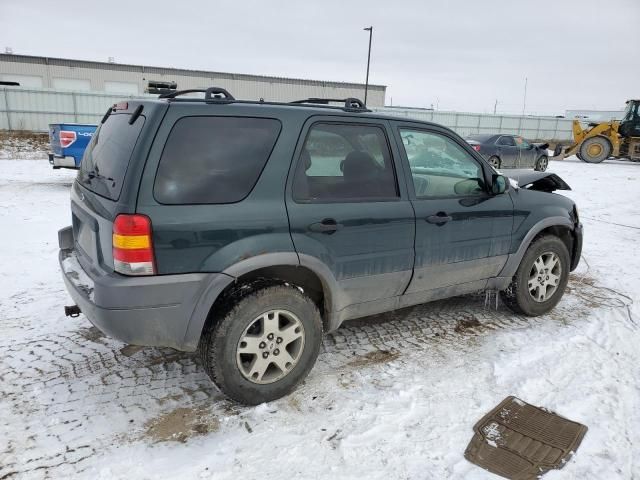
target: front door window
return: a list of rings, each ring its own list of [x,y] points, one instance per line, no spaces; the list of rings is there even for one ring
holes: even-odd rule
[[[420,198],[476,196],[484,194],[486,190],[481,166],[472,156],[459,145],[447,137],[438,133],[405,129],[401,129],[400,133],[411,170],[416,196]]]

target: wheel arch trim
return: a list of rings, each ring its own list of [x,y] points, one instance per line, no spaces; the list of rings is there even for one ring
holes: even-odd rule
[[[497,277],[508,280],[507,284],[502,288],[506,288],[511,279],[515,274],[527,250],[536,236],[542,231],[550,227],[565,227],[573,231],[574,225],[569,218],[558,216],[554,216],[540,220],[530,228],[516,251],[508,256],[507,262]]]
[[[238,278],[242,276],[262,268],[281,266],[298,266],[305,267],[318,277],[322,285],[326,311],[336,311],[343,307],[339,293],[339,287],[338,283],[330,269],[318,258],[314,256],[306,254],[293,252],[275,252],[261,255],[249,258],[235,264],[225,270],[224,273],[234,278]]]
[[[243,260],[232,265],[219,274],[212,274],[201,290],[187,328],[183,342],[186,350],[195,350],[212,307],[224,291],[239,278],[252,272],[268,267],[288,266],[293,267],[301,266],[306,268],[316,275],[322,284],[326,315],[340,308],[338,283],[329,269],[318,258],[294,252],[274,252],[255,256]]]

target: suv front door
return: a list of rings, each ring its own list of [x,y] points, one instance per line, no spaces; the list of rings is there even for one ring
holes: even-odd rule
[[[427,128],[421,125],[404,124],[398,122],[395,131],[397,142],[404,147],[402,153],[409,186],[416,217],[415,259],[414,274],[406,293],[409,298],[426,300],[484,289],[488,279],[497,275],[505,264],[509,252],[513,222],[513,205],[509,192],[497,195],[489,194],[487,184],[490,180],[490,173],[470,151],[463,141],[446,130],[435,127]]]
[[[335,310],[339,311],[351,305],[387,299],[392,306],[408,285],[412,272],[414,256],[413,241],[415,230],[413,209],[407,195],[406,188],[396,155],[389,139],[387,122],[367,119],[332,117],[312,117],[304,127],[294,157],[287,190],[287,208],[293,242],[303,265],[318,262],[326,266],[337,284],[338,296],[333,302]],[[359,312],[371,313],[388,309],[388,304],[386,308],[362,307]]]

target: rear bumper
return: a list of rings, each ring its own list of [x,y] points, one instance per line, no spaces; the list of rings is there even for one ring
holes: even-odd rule
[[[64,168],[77,169],[80,167],[76,163],[75,157],[69,156],[57,156],[52,153],[48,153],[49,162],[53,167],[55,169],[60,168]]]
[[[200,335],[211,306],[217,295],[234,279],[224,274],[210,274],[202,273],[141,277],[129,277],[91,267],[86,269],[81,266],[74,249],[60,249],[59,262],[67,291],[89,321],[105,334],[129,344],[146,346],[169,347],[185,351],[194,351],[197,347]],[[61,234],[61,247],[64,242]]]
[[[571,253],[571,266],[570,271],[574,271],[577,267],[580,261],[583,243],[583,225],[579,222],[575,227],[573,233],[574,239],[573,250]]]

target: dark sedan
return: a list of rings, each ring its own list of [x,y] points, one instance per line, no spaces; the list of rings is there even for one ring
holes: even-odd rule
[[[503,168],[533,168],[538,171],[546,171],[548,164],[548,154],[547,152],[548,144],[533,144],[528,142],[520,136],[500,134],[477,134],[466,137],[467,142],[477,151],[483,155],[496,169]]]

